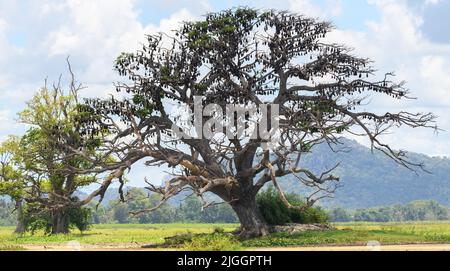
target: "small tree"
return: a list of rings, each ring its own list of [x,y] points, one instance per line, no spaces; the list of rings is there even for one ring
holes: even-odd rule
[[[328,222],[328,216],[326,212],[319,207],[305,207],[301,212],[296,208],[288,208],[288,206],[284,204],[279,193],[270,186],[269,188],[259,193],[256,198],[259,209],[265,221],[271,225],[283,225],[289,223],[312,224],[323,224]],[[298,194],[288,193],[285,196],[289,203],[300,208],[306,204]]]
[[[114,220],[121,224],[128,223],[129,221],[129,213],[130,211],[125,203],[121,202],[118,203],[118,204],[114,206],[113,210],[113,214]]]
[[[336,207],[338,208],[334,208],[328,212],[328,215],[330,219],[330,221],[335,222],[347,222],[353,220],[352,215],[350,212],[345,209],[341,207]]]
[[[202,21],[188,22],[171,34],[148,35],[146,44],[138,52],[121,54],[116,61],[117,72],[129,80],[117,84],[117,90],[124,93],[124,99],[89,99],[87,111],[100,120],[90,122],[89,130],[107,129],[117,137],[109,142],[120,162],[108,168],[124,168],[143,158],[148,158],[147,166],[167,166],[173,169],[173,178],[160,188],[149,183],[149,189],[162,195],[162,200],[156,207],[180,192],[189,189],[203,200],[203,208],[211,205],[202,196],[207,192],[212,192],[231,205],[241,222],[240,235],[244,237],[268,234],[269,228],[256,205],[256,194],[267,183],[271,181],[286,206],[303,211],[305,207],[295,206],[289,203],[280,184],[283,177],[291,175],[308,188],[310,193],[305,196],[307,208],[323,197],[331,196],[336,189],[339,178],[331,174],[332,169],[317,174],[301,166],[302,155],[310,151],[315,144],[325,143],[334,146],[343,132],[366,136],[370,141],[373,149],[384,153],[402,165],[411,168],[422,165],[409,162],[404,151],[396,151],[381,141],[380,135],[393,126],[432,127],[433,115],[403,111],[380,114],[364,110],[361,105],[367,93],[389,96],[394,99],[405,99],[409,95],[403,84],[394,82],[390,73],[376,81],[370,60],[354,56],[346,46],[326,42],[325,35],[333,29],[332,25],[292,13],[240,8],[209,14]],[[254,138],[239,133],[240,127],[252,128],[255,121],[254,116],[267,119],[268,131],[275,130],[270,139],[259,133]],[[244,114],[219,115],[229,104],[256,107],[266,105],[266,109]],[[214,103],[213,112],[200,111],[200,119],[193,117],[188,112],[196,112],[196,105],[205,106]],[[173,136],[192,130],[199,136],[205,129],[214,135],[206,137]],[[279,125],[278,130],[270,114],[279,108]],[[170,109],[179,104],[185,108],[181,114],[171,114]],[[231,133],[225,131],[222,123],[237,123]],[[198,121],[209,125],[198,128]]]
[[[15,204],[15,210],[17,213],[17,223],[15,233],[21,234],[25,232],[25,227],[23,221],[23,202],[25,183],[25,176],[18,164],[16,155],[19,147],[19,138],[17,137],[11,136],[0,145],[0,195],[8,195]]]

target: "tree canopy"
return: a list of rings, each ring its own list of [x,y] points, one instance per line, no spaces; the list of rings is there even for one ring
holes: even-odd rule
[[[72,151],[74,149],[91,156],[96,156],[101,150],[102,139],[98,136],[83,134],[81,129],[83,115],[79,111],[78,91],[83,87],[76,82],[72,73],[68,89],[66,91],[61,84],[61,80],[51,86],[46,83],[27,103],[27,108],[19,113],[19,122],[28,126],[28,130],[21,136],[12,136],[1,145],[0,152],[2,159],[0,166],[0,194],[8,195],[20,205],[20,212],[22,212],[21,202],[26,203],[27,215],[31,217],[46,217],[50,220],[46,222],[51,233],[67,233],[71,224],[70,215],[81,214],[81,207],[90,201],[92,196],[82,201],[72,195],[78,189],[96,182],[98,173],[82,171],[94,167],[93,163],[84,157]],[[101,155],[105,160],[109,157]],[[19,220],[23,218],[20,213]]]

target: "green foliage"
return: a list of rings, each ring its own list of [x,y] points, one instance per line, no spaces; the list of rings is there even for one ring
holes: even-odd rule
[[[395,205],[353,210],[345,210],[341,208],[336,208],[329,211],[330,220],[336,222],[359,221],[378,222],[411,221],[423,221],[446,220],[450,219],[450,211],[448,207],[441,205],[435,201],[414,201],[404,205]]]
[[[385,223],[358,222],[346,223],[335,223],[336,230],[322,231],[307,231],[294,234],[282,233],[278,233],[263,237],[253,239],[245,240],[241,243],[245,247],[272,247],[295,246],[345,245],[355,245],[366,246],[367,242],[373,240],[379,241],[381,245],[396,244],[428,243],[432,242],[441,243],[447,243],[450,238],[450,234],[449,222],[418,222],[410,223],[406,222],[400,223],[393,223],[389,222]]]
[[[283,233],[272,234],[268,236],[246,240],[239,240],[241,248],[237,248],[236,239],[228,234],[239,225],[235,224],[159,224],[143,225],[131,224],[95,225],[84,234],[48,235],[38,232],[34,235],[26,234],[20,236],[12,234],[13,227],[0,227],[0,250],[24,249],[29,245],[61,246],[65,248],[68,241],[77,240],[83,245],[87,244],[101,248],[106,246],[110,247],[123,248],[125,243],[128,248],[132,242],[137,249],[144,245],[152,245],[157,248],[164,248],[187,249],[185,245],[189,244],[189,249],[210,250],[221,248],[225,250],[242,249],[257,247],[308,246],[333,245],[358,245],[365,246],[369,240],[378,240],[382,245],[395,244],[446,243],[450,242],[450,224],[447,220],[443,222],[424,222],[380,223],[367,222],[335,223],[336,230],[322,231],[310,231],[293,234]],[[223,233],[213,233],[214,227],[225,228]],[[215,235],[209,238],[205,235]]]
[[[27,107],[19,114],[19,122],[26,125],[30,128],[20,137],[9,137],[0,147],[0,155],[2,162],[0,166],[0,195],[8,195],[15,201],[21,201],[32,203],[27,208],[24,219],[28,231],[34,232],[42,229],[46,232],[51,232],[51,227],[56,228],[51,218],[51,213],[57,206],[70,217],[70,227],[77,228],[81,231],[87,230],[91,217],[89,209],[71,208],[78,200],[71,196],[78,188],[92,184],[97,180],[96,173],[79,174],[77,169],[87,170],[94,166],[91,160],[73,153],[75,149],[87,154],[103,159],[98,149],[102,145],[105,131],[97,129],[94,134],[87,135],[82,126],[82,122],[89,118],[88,107],[78,104],[78,91],[82,88],[73,78],[67,91],[58,83],[49,88],[45,84],[27,103]]]
[[[70,208],[68,212],[70,224],[71,227],[75,227],[76,228],[81,232],[87,231],[90,228],[92,219],[92,212],[90,208],[86,208],[80,207],[82,208]]]
[[[9,136],[5,141],[0,144],[0,195],[7,195],[13,200],[18,200],[22,197],[23,191],[25,184],[25,178],[23,169],[20,169],[17,155],[19,151],[20,147],[20,138],[13,136]]]
[[[278,233],[263,237],[253,239],[245,240],[241,243],[245,247],[273,247],[296,246],[308,246],[332,244],[355,244],[359,240],[368,238],[366,236],[362,236],[358,232],[354,232],[350,230],[335,230],[331,231],[308,231],[294,234],[286,233]],[[377,240],[376,238],[371,240]]]
[[[337,145],[333,148],[339,152],[333,152],[326,143],[317,145],[312,148],[310,153],[302,156],[302,167],[306,168],[315,173],[319,173],[329,169],[339,163],[333,174],[340,177],[340,186],[332,199],[324,199],[319,203],[326,208],[332,208],[339,205],[345,209],[355,209],[398,204],[405,204],[419,199],[436,201],[450,207],[450,179],[448,175],[450,168],[450,159],[441,157],[431,157],[415,153],[407,153],[410,160],[419,164],[423,163],[425,167],[431,174],[420,170],[412,171],[399,165],[377,150],[372,151],[368,148],[352,140],[341,138],[342,145]],[[298,185],[298,178],[287,176],[280,184],[284,190],[300,194],[310,193],[306,189]]]
[[[340,207],[337,208],[335,208],[328,211],[328,214],[330,221],[335,222],[345,222],[352,221],[353,218],[351,213],[346,210]]]
[[[129,209],[128,209],[126,204],[124,203],[119,203],[115,205],[113,209],[114,219],[116,221],[119,223],[127,223],[129,218]]]
[[[27,233],[20,235],[13,234],[14,227],[0,227],[0,244],[8,244],[26,247],[28,245],[43,245],[48,247],[55,246],[63,248],[67,248],[67,243],[74,240],[80,242],[82,246],[86,244],[95,247],[103,248],[109,244],[120,248],[124,245],[128,247],[132,246],[138,249],[145,245],[159,245],[163,243],[166,237],[184,235],[209,234],[213,232],[213,227],[221,227],[225,229],[225,232],[231,232],[239,225],[235,224],[187,224],[173,223],[171,224],[113,224],[93,225],[88,231],[83,234],[73,232],[68,234],[48,235],[41,231],[36,232],[34,235]],[[185,242],[176,242],[181,245],[173,247],[179,247]],[[187,237],[185,241],[191,240]]]
[[[217,223],[235,223],[238,221],[236,216],[234,212],[231,207],[227,204],[223,204],[211,206],[207,208],[202,211],[202,205],[199,199],[194,196],[189,196],[176,210],[176,216],[179,221],[192,222]]]
[[[153,111],[153,106],[151,102],[143,95],[135,94],[132,100],[135,106],[136,106],[135,111],[136,116],[138,116],[140,118],[144,118],[151,115]]]
[[[161,246],[173,248],[179,248],[183,246],[186,243],[191,241],[193,237],[193,234],[189,232],[188,233],[180,234],[178,234],[174,236],[165,237],[164,239],[164,243]]]
[[[90,202],[86,207],[89,211],[89,222],[93,224],[109,224],[113,223],[126,224],[135,224],[174,223],[178,222],[201,223],[237,223],[238,219],[230,206],[226,204],[214,205],[202,211],[201,202],[197,198],[193,196],[182,202],[178,203],[170,202],[162,205],[161,207],[151,212],[145,212],[138,215],[133,215],[129,212],[138,211],[153,207],[160,202],[160,196],[156,194],[147,194],[143,188],[132,188],[127,191],[127,200],[123,202],[113,196],[105,203],[99,204],[95,201]],[[7,207],[3,207],[1,200],[0,202],[0,225],[9,225],[13,225],[17,222],[15,214],[10,214],[14,207],[11,203]]]
[[[110,222],[115,222],[123,224],[128,223],[169,223],[178,222],[201,223],[235,223],[238,221],[234,212],[230,206],[226,204],[215,205],[205,209],[202,211],[200,200],[196,196],[191,196],[178,205],[168,203],[164,204],[159,208],[151,212],[146,212],[135,215],[129,213],[151,208],[157,205],[162,198],[158,195],[153,193],[149,194],[145,193],[145,190],[138,188],[131,188],[127,193],[127,199],[125,203],[118,200],[111,201],[107,207],[98,209],[93,211],[93,216],[97,221]]]
[[[110,214],[110,210],[104,206],[95,201],[91,201],[86,207],[90,210],[91,216],[91,223],[94,224],[104,224],[111,223],[114,221],[113,220]]]
[[[289,223],[299,223],[303,224],[322,223],[328,223],[328,218],[325,212],[319,207],[314,207],[306,208],[304,212],[294,209],[289,209],[282,201],[278,193],[271,186],[269,188],[259,193],[257,197],[257,203],[260,211],[267,222],[271,225],[281,225]],[[305,204],[303,200],[296,194],[291,193],[286,195],[286,197],[291,204],[295,206],[304,206]]]
[[[17,219],[17,213],[13,211],[15,206],[12,202],[4,200],[5,199],[0,199],[0,226],[11,226],[15,224]]]
[[[241,249],[241,244],[237,237],[231,234],[226,232],[223,228],[215,227],[212,233],[202,233],[194,234],[190,233],[184,234],[180,234],[166,238],[162,246],[163,247],[176,248],[189,251],[233,251]]]
[[[25,231],[34,234],[39,231],[43,231],[47,234],[51,233],[53,222],[52,213],[47,210],[43,210],[37,211],[29,205],[25,205],[23,212],[22,219],[25,227]],[[75,228],[82,232],[86,231],[90,228],[92,220],[92,212],[90,208],[78,207],[72,207],[65,211],[68,216],[69,224],[69,228],[73,229]]]
[[[189,241],[185,242],[181,249],[191,251],[235,251],[241,249],[240,242],[233,236],[229,234],[220,233],[216,233],[210,234],[206,234],[194,235]]]
[[[37,231],[42,230],[47,234],[51,233],[52,223],[52,217],[50,211],[43,210],[40,212],[36,212],[32,205],[26,205],[23,207],[22,222],[24,225],[26,232],[29,232],[34,235]]]

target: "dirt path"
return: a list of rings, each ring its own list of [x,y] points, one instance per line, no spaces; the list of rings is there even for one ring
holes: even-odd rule
[[[378,244],[370,244],[367,246],[328,246],[306,247],[280,247],[262,248],[248,249],[252,251],[450,251],[450,244],[418,244],[396,245],[384,245],[378,246]],[[155,249],[141,248],[140,245],[136,245],[132,246],[128,245],[113,244],[109,245],[87,245],[69,244],[67,245],[50,245],[46,246],[42,245],[22,245],[26,250],[39,251],[151,251],[162,250],[160,249]]]
[[[351,246],[331,246],[309,247],[277,247],[267,248],[253,249],[256,251],[450,251],[450,244],[408,244],[406,245],[385,245]]]
[[[132,244],[134,245],[126,244],[104,244],[98,245],[84,244],[80,245],[79,243],[75,242],[70,242],[66,245],[59,244],[55,245],[21,245],[25,250],[36,251],[147,251],[168,250],[165,249],[142,248],[142,244]]]

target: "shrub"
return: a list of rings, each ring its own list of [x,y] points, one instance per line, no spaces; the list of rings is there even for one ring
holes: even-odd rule
[[[328,223],[328,218],[326,212],[319,207],[310,207],[305,209],[305,211],[300,211],[296,209],[290,209],[284,204],[279,194],[271,186],[267,189],[260,192],[257,196],[257,204],[262,215],[270,225],[283,225],[289,223],[311,224],[316,223]],[[304,206],[305,203],[298,194],[290,193],[285,195],[287,199],[292,205],[299,206]]]
[[[213,234],[208,234],[194,235],[189,241],[185,242],[181,249],[191,251],[231,251],[240,250],[241,246],[238,240],[233,236],[229,234],[219,233],[211,233]]]
[[[44,210],[39,210],[28,205],[25,205],[23,212],[22,219],[25,227],[25,231],[30,232],[33,234],[39,230],[43,230],[47,234],[51,233],[52,225],[52,216],[50,211]],[[88,230],[91,224],[92,218],[92,212],[90,208],[74,207],[67,210],[69,218],[69,229],[77,228],[81,232]]]
[[[70,208],[68,213],[70,222],[69,226],[73,228],[75,227],[76,228],[81,232],[88,230],[91,225],[92,217],[92,212],[90,208]]]
[[[226,233],[224,229],[220,228],[215,228],[213,232],[209,234],[208,233],[192,234],[193,233],[182,234],[165,238],[165,242],[159,247],[172,248],[176,248],[181,250],[194,251],[233,251],[241,249],[241,244],[236,236],[229,233]]]

